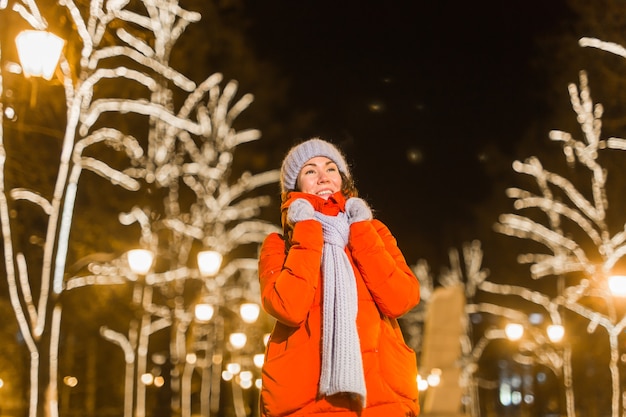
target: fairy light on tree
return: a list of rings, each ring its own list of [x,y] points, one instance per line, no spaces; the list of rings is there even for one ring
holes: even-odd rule
[[[561,131],[552,131],[549,138],[561,144],[568,164],[589,172],[590,198],[576,188],[576,184],[555,172],[549,171],[536,157],[514,164],[515,170],[536,180],[539,193],[517,189],[510,189],[507,194],[515,200],[515,207],[520,210],[535,208],[545,212],[546,222],[519,215],[510,214],[501,216],[498,230],[507,235],[536,241],[549,250],[551,254],[530,254],[520,258],[522,262],[531,264],[530,271],[535,279],[577,273],[583,278],[567,287],[555,302],[589,321],[588,332],[593,333],[598,326],[604,327],[607,333],[611,359],[609,363],[612,392],[611,410],[613,416],[618,416],[621,399],[618,334],[626,328],[626,320],[617,313],[612,290],[616,281],[606,279],[625,252],[626,243],[622,231],[612,232],[608,224],[609,202],[606,186],[611,171],[602,166],[601,154],[626,149],[626,140],[619,138],[602,139],[601,133],[603,109],[601,105],[593,103],[586,72],[580,72],[580,88],[572,83],[569,88],[572,106],[577,115],[584,139],[576,139],[573,134]],[[566,229],[566,225],[576,225],[592,246],[580,239],[574,239],[571,231]],[[568,416],[574,416],[574,400],[572,391],[568,390]],[[600,309],[598,304],[585,302],[598,296],[606,301],[607,309]],[[582,38],[581,45],[599,47],[606,44]],[[626,56],[621,48],[611,45],[606,50]],[[573,366],[568,359],[567,368]]]

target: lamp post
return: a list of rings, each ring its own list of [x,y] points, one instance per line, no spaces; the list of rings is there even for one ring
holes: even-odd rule
[[[186,369],[183,387],[190,387],[194,368],[199,368],[201,377],[201,397],[199,415],[206,417],[217,414],[221,408],[220,398],[223,398],[221,387],[224,383],[230,385],[235,416],[242,417],[249,415],[244,398],[252,387],[260,388],[260,379],[255,377],[263,364],[264,354],[259,352],[259,346],[262,338],[255,325],[260,315],[260,305],[246,300],[240,303],[229,300],[226,295],[232,288],[208,285],[194,308],[195,318],[191,334],[194,341],[191,345],[195,347],[192,353],[193,360]],[[189,401],[180,414],[184,417],[190,417],[192,413],[192,405]],[[190,394],[183,397],[190,398]]]
[[[51,297],[48,284],[50,277],[45,265],[42,272],[38,306],[29,296],[25,297],[19,294],[30,294],[30,279],[27,273],[22,269],[21,284],[19,284],[16,275],[20,262],[27,263],[22,254],[13,249],[14,242],[11,230],[12,220],[8,213],[7,196],[11,190],[3,190],[1,201],[0,220],[3,231],[3,247],[6,278],[12,303],[14,309],[21,333],[31,357],[30,366],[29,415],[34,416],[42,409],[48,409],[52,412],[57,412],[58,396],[58,373],[56,357],[58,353],[58,329],[55,325],[60,314],[60,306],[52,308],[53,322],[48,322],[46,313]],[[25,31],[18,35],[15,43],[20,64],[0,65],[0,98],[9,96],[4,89],[4,78],[2,72],[6,67],[13,73],[23,72],[25,76],[43,77],[49,80],[58,64],[64,42],[61,38],[44,31]],[[8,159],[5,144],[3,120],[0,120],[0,150],[5,157],[0,165],[0,180],[4,185],[5,159]],[[15,109],[0,102],[0,119],[6,117],[10,120],[17,118]],[[46,212],[50,223],[56,225],[59,206],[47,201],[49,208]],[[13,194],[13,199],[29,200],[41,205],[44,200],[35,198],[33,193],[23,195]],[[48,403],[43,408],[39,402],[41,386],[46,386]],[[44,257],[51,259],[55,249],[52,240],[46,247]],[[30,320],[22,308],[37,312],[37,318],[34,322],[31,315]],[[30,99],[32,104],[35,99],[36,93],[34,81]],[[50,340],[41,337],[47,329],[51,334]],[[46,360],[50,362],[48,367],[42,367],[41,362]],[[13,290],[22,286],[22,291],[18,293]],[[1,2],[0,2],[0,10],[7,6]],[[56,248],[64,254],[62,245]],[[30,24],[38,24],[35,18]],[[32,36],[40,38],[34,42]],[[0,56],[4,45],[0,45]],[[53,42],[56,46],[50,46],[49,41]],[[44,48],[36,51],[32,48]]]
[[[139,329],[139,333],[137,353],[136,382],[136,416],[141,417],[145,416],[146,394],[146,382],[145,378],[147,365],[149,338],[152,333],[152,316],[153,288],[149,285],[145,285],[142,283],[139,287],[142,293],[140,302],[142,307],[142,312],[141,323]],[[134,249],[127,252],[128,264],[135,277],[140,276],[145,276],[151,269],[154,262],[154,257],[151,251],[144,249]]]

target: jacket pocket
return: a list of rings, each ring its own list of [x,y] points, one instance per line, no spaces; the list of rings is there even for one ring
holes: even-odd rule
[[[319,344],[310,340],[305,343],[286,350],[271,358],[268,351],[268,357],[262,371],[262,377],[261,405],[266,416],[281,416],[295,412],[316,399],[318,389],[320,369]]]
[[[388,321],[381,321],[381,332],[379,342],[379,355],[381,375],[390,388],[396,393],[401,396],[415,401],[419,395],[417,387],[417,361],[415,353],[394,330]]]

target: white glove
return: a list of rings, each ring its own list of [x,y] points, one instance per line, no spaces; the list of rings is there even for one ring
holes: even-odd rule
[[[356,222],[368,220],[372,220],[373,216],[370,208],[364,200],[360,198],[353,197],[348,199],[345,206],[346,208],[346,213],[350,224]]]
[[[313,207],[310,202],[301,198],[299,198],[292,202],[288,209],[287,218],[289,224],[294,224],[301,221],[313,219],[315,211]]]

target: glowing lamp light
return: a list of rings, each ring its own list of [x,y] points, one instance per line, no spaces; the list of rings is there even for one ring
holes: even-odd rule
[[[63,379],[63,383],[67,386],[71,388],[76,387],[78,384],[78,380],[76,377],[72,376],[65,376]]]
[[[563,340],[565,330],[563,326],[558,324],[552,324],[554,325],[549,325],[547,328],[547,333],[548,337],[553,343],[557,343]]]
[[[418,390],[421,391],[426,391],[429,387],[429,385],[426,379],[423,379],[419,374],[417,377],[417,382]]]
[[[252,379],[253,379],[253,375],[251,371],[242,371],[239,375],[242,388],[246,389],[251,387],[253,382]]]
[[[214,309],[213,305],[206,303],[200,303],[195,306],[194,312],[195,318],[199,321],[203,322],[211,320],[214,314]]]
[[[20,33],[16,38],[16,44],[21,65],[26,76],[37,76],[50,80],[58,64],[65,41],[54,34],[45,31],[31,30],[27,30]]]
[[[441,382],[441,378],[442,370],[438,368],[433,368],[427,378],[426,377],[427,382],[430,387],[437,387]]]
[[[255,303],[245,303],[240,305],[240,315],[243,321],[247,323],[254,323],[258,319],[260,311],[259,305]]]
[[[228,363],[226,366],[226,370],[230,373],[234,375],[239,374],[241,371],[241,364],[237,363]]]
[[[200,272],[203,276],[214,276],[219,270],[221,266],[222,260],[222,256],[218,251],[208,250],[199,252],[197,256],[198,267]]]
[[[232,347],[236,349],[240,349],[244,347],[247,341],[247,337],[245,333],[237,332],[239,333],[234,333],[230,334],[229,339],[229,341]]]
[[[134,249],[127,252],[129,266],[134,273],[143,275],[149,272],[149,271],[152,266],[154,256],[151,251],[143,249]]]
[[[613,295],[620,297],[626,297],[626,276],[622,275],[613,275],[608,278],[608,285],[610,290]]]
[[[145,385],[152,385],[154,381],[154,376],[150,373],[145,373],[141,375],[141,382]]]
[[[521,324],[515,323],[510,323],[505,326],[505,333],[508,340],[515,341],[521,339],[524,333],[524,328]]]
[[[10,106],[6,106],[4,110],[4,116],[9,120],[14,121],[16,118],[16,112],[14,108]]]
[[[262,354],[255,354],[253,357],[253,362],[257,368],[262,368],[262,367],[264,363],[265,355],[261,353]]]
[[[163,376],[158,376],[154,378],[154,385],[159,388],[163,386],[165,384],[165,380]]]

